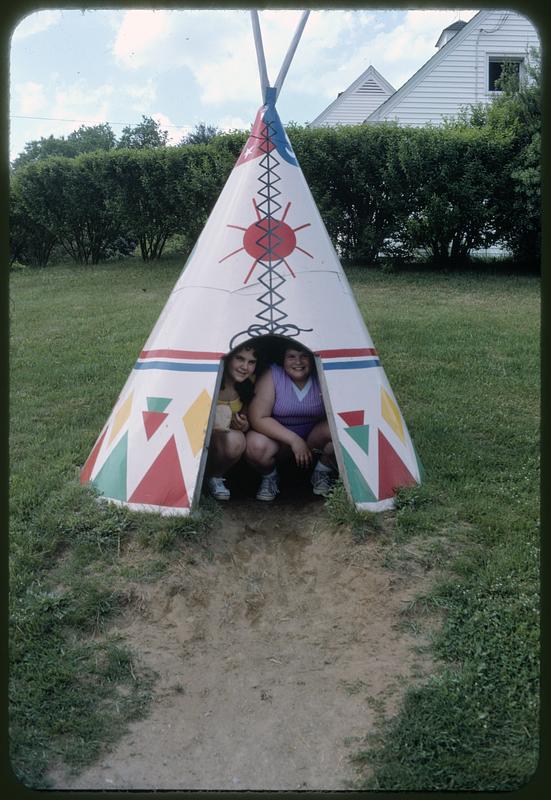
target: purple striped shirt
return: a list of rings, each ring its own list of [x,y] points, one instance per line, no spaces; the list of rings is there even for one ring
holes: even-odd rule
[[[289,429],[305,439],[317,423],[325,418],[325,411],[319,382],[316,374],[310,376],[310,387],[302,399],[297,396],[295,385],[282,367],[272,363],[271,369],[275,392],[275,400],[272,412],[272,417]]]

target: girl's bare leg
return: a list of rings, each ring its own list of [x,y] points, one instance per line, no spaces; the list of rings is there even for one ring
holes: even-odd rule
[[[209,449],[208,470],[208,474],[212,476],[221,477],[233,466],[237,463],[245,451],[246,445],[245,436],[242,432],[233,430],[227,431],[216,431],[215,429],[212,433]]]
[[[246,459],[250,465],[262,474],[266,475],[273,471],[276,462],[276,458],[280,450],[280,444],[274,440],[256,431],[249,431],[246,435]]]
[[[311,450],[320,452],[320,462],[325,466],[335,469],[336,467],[335,454],[328,422],[326,420],[316,424],[310,433],[307,439],[307,443]]]

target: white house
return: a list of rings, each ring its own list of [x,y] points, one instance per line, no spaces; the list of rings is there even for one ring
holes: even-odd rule
[[[338,96],[310,125],[312,127],[361,124],[364,120],[395,92],[394,88],[371,64],[345,91],[341,92]]]
[[[495,84],[504,63],[517,64],[521,76],[532,48],[540,48],[540,40],[534,24],[525,16],[515,11],[488,9],[479,12],[467,22],[459,21],[445,28],[436,44],[437,52],[401,87],[373,107],[374,94],[366,94],[363,119],[358,107],[354,119],[345,117],[344,107],[359,97],[358,86],[371,67],[312,122],[310,126],[368,123],[383,121],[394,121],[405,126],[439,125],[445,118],[455,116],[463,108],[472,104],[489,102],[498,90]],[[380,75],[373,70],[381,80],[390,86]]]

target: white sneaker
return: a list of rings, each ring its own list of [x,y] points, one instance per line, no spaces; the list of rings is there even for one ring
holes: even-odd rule
[[[278,479],[277,472],[274,470],[271,474],[265,475],[262,478],[260,486],[256,495],[256,500],[267,501],[273,501],[279,492]]]
[[[314,469],[311,478],[311,480],[314,495],[327,496],[333,488],[334,482],[334,477],[332,472]]]
[[[230,500],[230,493],[229,489],[225,486],[225,479],[221,477],[212,477],[208,479],[208,486],[210,493],[215,499],[220,500]]]

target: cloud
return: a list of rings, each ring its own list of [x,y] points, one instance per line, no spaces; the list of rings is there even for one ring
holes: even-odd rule
[[[62,89],[57,89],[51,108],[53,117],[65,120],[78,120],[79,125],[93,125],[108,122],[110,114],[110,99],[114,94],[115,90],[112,84],[105,84],[92,88],[83,81],[79,81]],[[67,122],[64,127],[66,132],[70,132],[76,128],[75,122]]]
[[[204,10],[130,11],[125,13],[115,39],[113,52],[120,66],[133,69],[141,67],[160,75],[165,71],[186,68],[197,86],[201,102],[206,106],[221,106],[230,102],[251,105],[251,115],[261,98],[256,54],[249,13],[243,10]],[[311,11],[290,71],[288,85],[295,94],[332,100],[372,63],[396,89],[436,52],[434,45],[443,28],[455,20],[459,14],[453,10],[422,10],[375,12],[368,10],[331,10]],[[265,10],[259,14],[268,74],[271,84],[275,81],[302,12],[294,10]],[[475,11],[461,11],[461,19],[468,20]]]
[[[132,10],[125,13],[114,42],[113,51],[116,59],[124,66],[132,69],[141,67],[150,63],[157,49],[161,46],[171,32],[170,17],[169,12],[161,10]]]
[[[131,107],[136,110],[140,111],[144,108],[150,107],[157,98],[157,85],[151,77],[143,84],[131,84],[117,88],[117,92],[121,94],[125,93],[134,101]]]
[[[47,107],[47,99],[44,84],[29,81],[14,87],[14,91],[18,113],[22,115],[32,116],[43,110]]]
[[[35,34],[40,33],[57,24],[62,20],[62,12],[58,10],[44,10],[42,11],[34,12],[23,18],[14,30],[12,40],[16,42],[22,40]]]
[[[181,61],[191,70],[200,89],[202,103],[214,105],[229,101],[244,101],[257,105],[261,100],[256,51],[248,12],[200,12],[202,16],[194,21],[204,26],[208,24],[217,47],[210,49],[208,38],[205,44],[206,50],[196,54],[191,46],[188,58],[182,52]],[[337,46],[343,32],[353,29],[357,21],[354,12],[316,12],[311,13],[291,69],[296,65],[295,76],[306,68],[308,77],[295,84],[295,89],[301,87],[320,71],[320,63],[324,63],[327,50]],[[302,13],[301,11],[262,11],[259,16],[265,57],[269,81],[275,82]],[[373,23],[374,16],[363,11],[363,24]]]
[[[392,11],[393,23],[388,29],[381,23],[374,25],[373,15],[368,12],[344,12],[341,20],[337,17],[320,18],[318,24],[325,29],[317,32],[312,44],[318,42],[317,51],[319,62],[325,65],[324,69],[315,69],[315,64],[304,54],[297,61],[297,71],[303,74],[301,81],[295,81],[293,86],[302,92],[333,100],[339,92],[344,90],[371,64],[397,89],[437,52],[435,45],[442,30],[457,19],[457,11],[452,10],[434,11],[415,10],[406,12],[401,22],[397,24]],[[461,18],[467,22],[477,11],[462,10]],[[307,45],[304,41],[303,52]],[[319,42],[324,43],[320,49]]]
[[[170,145],[175,145],[179,143],[184,136],[192,130],[192,126],[186,125],[176,125],[172,123],[171,118],[164,114],[159,112],[156,112],[150,115],[160,126],[161,130],[166,131],[168,135],[167,143]]]
[[[218,121],[216,127],[225,132],[236,130],[249,130],[253,121],[252,119],[248,120],[244,120],[243,118],[236,116],[225,116]]]

